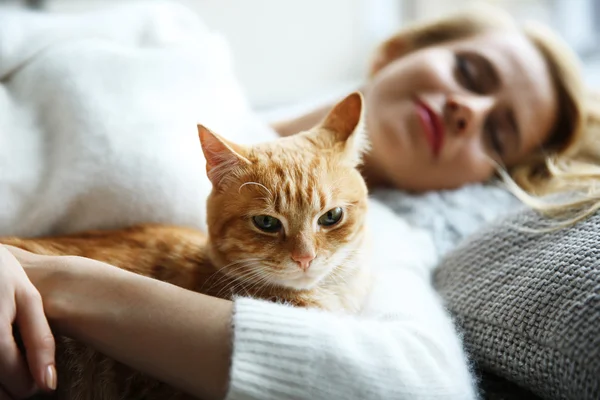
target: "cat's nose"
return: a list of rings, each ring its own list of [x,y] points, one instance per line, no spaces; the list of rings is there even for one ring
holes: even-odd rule
[[[292,252],[291,257],[299,266],[302,270],[307,271],[312,261],[315,257],[315,253],[305,253],[297,254],[293,253]]]

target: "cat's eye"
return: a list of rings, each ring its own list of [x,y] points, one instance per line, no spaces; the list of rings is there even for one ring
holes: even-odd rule
[[[343,209],[339,206],[328,211],[324,214],[318,219],[318,224],[322,226],[332,226],[338,223],[341,219],[343,215]]]
[[[281,230],[282,224],[280,220],[274,217],[266,215],[260,215],[252,217],[254,225],[259,229],[265,232],[270,233],[275,233]]]

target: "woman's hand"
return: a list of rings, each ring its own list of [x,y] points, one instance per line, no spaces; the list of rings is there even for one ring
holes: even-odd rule
[[[232,302],[185,290],[170,284],[138,275],[95,260],[74,256],[42,256],[9,246],[5,246],[18,260],[28,277],[43,298],[45,314],[57,331],[91,346],[102,353],[134,369],[145,373],[197,397],[205,399],[223,399],[227,391],[231,356],[231,318],[233,311]]]
[[[0,244],[0,399],[9,398],[21,399],[29,396],[35,392],[36,386],[43,390],[55,390],[57,379],[55,365],[55,341],[45,315],[41,296],[29,279],[20,263],[6,247]],[[22,354],[17,345],[13,331],[13,326],[18,328],[24,345],[26,354]]]

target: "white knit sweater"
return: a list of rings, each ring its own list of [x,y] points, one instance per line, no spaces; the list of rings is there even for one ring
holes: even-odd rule
[[[373,255],[376,280],[372,297],[363,316],[344,316],[313,310],[302,309],[250,299],[238,299],[235,304],[233,354],[229,400],[246,399],[276,400],[283,399],[470,399],[477,397],[460,342],[452,323],[430,283],[430,270],[435,261],[435,253],[428,236],[411,228],[378,202],[371,201],[371,214],[369,218],[374,238]]]

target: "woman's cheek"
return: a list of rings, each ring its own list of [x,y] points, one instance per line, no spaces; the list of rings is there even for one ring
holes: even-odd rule
[[[487,181],[492,178],[495,171],[494,166],[489,158],[485,157],[476,157],[471,163],[468,168],[469,173],[468,174],[471,178],[469,182],[464,183],[475,182],[483,182]]]

